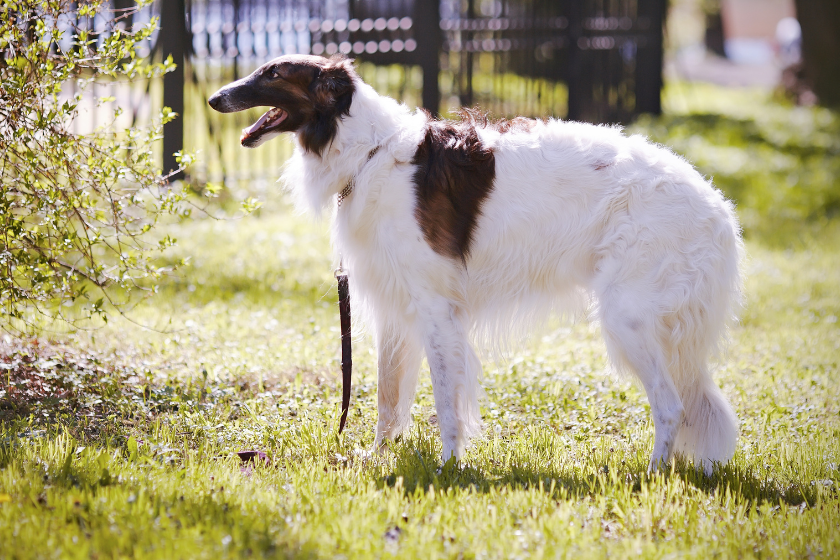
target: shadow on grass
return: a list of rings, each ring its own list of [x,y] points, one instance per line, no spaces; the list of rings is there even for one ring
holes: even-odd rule
[[[613,494],[618,488],[640,494],[644,486],[678,480],[709,495],[728,495],[735,503],[756,506],[761,504],[814,505],[818,499],[818,491],[815,487],[798,484],[783,485],[778,480],[763,476],[752,467],[744,467],[733,462],[717,468],[711,476],[707,476],[690,462],[678,457],[674,461],[670,472],[648,475],[645,456],[622,465],[610,460],[564,468],[555,461],[545,461],[549,466],[538,465],[516,456],[511,457],[507,464],[491,462],[489,468],[469,464],[461,465],[449,463],[440,467],[439,454],[431,439],[421,436],[410,438],[394,447],[396,463],[391,473],[379,480],[380,487],[402,487],[406,495],[458,488],[484,493],[505,488],[521,490],[535,489],[550,495],[555,499],[562,500]]]
[[[29,438],[64,430],[85,445],[117,439],[126,440],[126,433],[149,428],[160,415],[177,412],[182,409],[206,412],[212,408],[221,408],[228,420],[234,420],[244,413],[234,404],[240,399],[256,393],[258,388],[245,381],[235,385],[220,381],[209,382],[206,376],[180,380],[155,381],[153,373],[145,362],[101,354],[40,340],[0,339],[0,427]]]
[[[235,489],[225,490],[224,486],[198,492],[189,485],[166,489],[149,488],[144,481],[137,481],[134,477],[114,476],[102,462],[80,460],[72,444],[66,451],[66,459],[48,468],[44,467],[43,486],[30,495],[33,506],[44,511],[43,515],[53,516],[53,528],[73,531],[78,526],[89,540],[95,533],[106,534],[113,533],[116,524],[124,538],[98,538],[88,543],[95,552],[91,557],[133,557],[138,543],[148,546],[153,543],[165,550],[175,546],[171,540],[178,540],[181,553],[170,556],[189,558],[206,547],[214,545],[221,550],[218,557],[244,558],[257,554],[262,557],[327,558],[315,543],[299,540],[286,522],[271,515],[256,515],[247,508],[242,508]],[[113,456],[113,449],[107,448],[98,454],[103,458]],[[11,454],[0,447],[0,463]],[[130,453],[124,450],[122,461],[134,461]],[[167,557],[171,554],[163,553],[158,556]],[[64,490],[59,493],[48,488]],[[67,499],[67,492],[71,493],[72,499]]]
[[[135,416],[135,404],[145,402],[142,380],[134,370],[113,363],[103,356],[34,339],[30,340],[8,339],[0,342],[0,361],[3,373],[0,383],[0,425],[25,425],[28,430],[38,430],[55,425],[62,425],[74,431],[81,438],[94,439],[120,429],[115,425]]]

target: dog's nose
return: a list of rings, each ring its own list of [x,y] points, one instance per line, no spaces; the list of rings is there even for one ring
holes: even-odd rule
[[[208,99],[208,103],[210,107],[216,110],[219,110],[219,106],[221,102],[222,97],[221,92],[217,92]]]

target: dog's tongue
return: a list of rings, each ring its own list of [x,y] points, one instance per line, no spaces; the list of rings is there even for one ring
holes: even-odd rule
[[[251,136],[263,128],[272,127],[278,125],[286,118],[287,114],[285,111],[279,108],[275,108],[268,111],[261,116],[256,123],[247,128],[243,129],[240,140],[243,142]]]

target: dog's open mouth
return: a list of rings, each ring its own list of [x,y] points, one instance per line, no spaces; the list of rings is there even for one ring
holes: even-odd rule
[[[261,136],[277,127],[287,118],[288,114],[286,111],[280,108],[273,108],[262,115],[254,124],[247,128],[243,129],[240,141],[243,146],[252,146],[258,141]]]

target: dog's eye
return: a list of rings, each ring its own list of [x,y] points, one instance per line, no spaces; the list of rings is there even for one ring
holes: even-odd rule
[[[279,78],[280,76],[279,72],[277,68],[272,68],[270,71],[270,76],[273,78]]]

